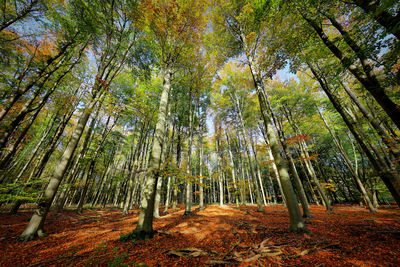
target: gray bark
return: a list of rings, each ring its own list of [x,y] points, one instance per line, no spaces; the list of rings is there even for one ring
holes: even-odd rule
[[[338,140],[332,131],[326,120],[320,111],[318,110],[319,113],[333,140],[344,160],[352,175],[355,180],[366,203],[371,213],[372,212],[376,212],[376,210],[372,204],[364,186],[361,180],[349,159],[342,146],[340,145]]]
[[[160,175],[161,160],[162,144],[165,134],[165,122],[167,115],[167,109],[170,87],[171,89],[171,69],[167,68],[164,72],[163,90],[161,95],[159,108],[153,144],[149,164],[149,169],[148,169],[143,190],[143,196],[140,205],[140,213],[137,225],[133,233],[135,234],[138,239],[145,239],[153,237],[153,221],[154,203],[157,183]]]
[[[78,123],[66,148],[58,164],[42,197],[39,201],[38,205],[28,225],[21,235],[20,239],[25,241],[33,239],[36,235],[40,236],[44,236],[44,231],[43,227],[45,219],[49,210],[58,188],[67,169],[76,148],[84,130],[86,124],[88,120],[93,108],[97,101],[96,97],[88,103],[80,116]],[[98,87],[94,90],[97,91]]]

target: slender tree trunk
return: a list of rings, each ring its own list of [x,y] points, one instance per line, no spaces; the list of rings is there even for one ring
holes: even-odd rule
[[[302,158],[307,171],[315,184],[317,188],[317,190],[322,199],[323,203],[325,206],[327,210],[332,210],[332,207],[328,197],[324,189],[321,185],[314,169],[314,168],[309,159],[310,157],[308,152],[307,145],[304,140],[301,140],[298,144],[301,157]],[[293,130],[299,134],[301,133],[300,129],[294,121],[292,115],[290,111],[286,109],[286,112],[285,112],[287,119]]]
[[[0,163],[0,166],[4,168],[5,164],[13,157],[19,145],[23,139],[43,107],[47,102],[49,98],[56,90],[63,79],[73,68],[80,60],[79,60],[86,45],[84,45],[80,51],[78,58],[75,62],[71,64],[69,68],[58,76],[56,80],[52,86],[41,98],[36,105],[36,107],[33,107],[33,103],[40,94],[45,86],[46,82],[50,77],[51,74],[56,72],[60,68],[62,64],[62,60],[48,73],[46,78],[42,81],[40,83],[34,93],[30,96],[16,116],[7,124],[0,134],[0,155],[2,155],[2,151],[11,135],[17,128],[26,116],[31,112],[35,111],[33,115],[29,118],[29,122],[24,128],[21,132],[18,139],[14,143],[11,148],[9,152]]]
[[[176,152],[176,156],[177,168],[180,169],[181,167],[182,158],[181,153],[182,153],[181,148],[181,131],[180,133],[181,128],[179,126],[178,133],[178,139]],[[177,205],[178,195],[178,180],[177,182],[178,177],[176,176],[174,177],[173,188],[172,209],[176,209]]]
[[[349,159],[343,148],[339,143],[336,137],[333,133],[326,120],[320,111],[318,110],[319,114],[321,117],[333,140],[338,149],[341,154],[353,177],[357,183],[363,197],[367,204],[370,211],[371,212],[376,212],[376,210],[372,204],[364,186]]]
[[[58,118],[58,114],[57,112],[52,120],[52,122],[44,131],[41,138],[30,154],[31,154],[30,158],[26,162],[22,168],[19,172],[15,180],[14,179],[14,183],[21,179],[22,176],[28,168],[33,161],[36,156],[38,152],[40,147],[44,144],[52,130],[57,118]],[[61,124],[61,123],[62,122],[58,123]]]
[[[235,170],[235,166],[233,156],[231,144],[230,142],[228,133],[226,131],[226,137],[227,139],[229,156],[231,164],[231,171],[233,183],[234,189],[234,195],[235,199],[236,207],[239,208],[239,192],[236,180]],[[243,203],[243,200],[242,201]]]
[[[12,159],[15,155],[19,146],[19,145],[25,137],[28,131],[33,124],[40,112],[39,108],[29,119],[28,123],[27,124],[22,130],[19,136],[15,142],[7,149],[11,150],[1,159],[0,164],[0,169],[5,169],[12,160]],[[4,147],[0,149],[4,150]]]
[[[252,184],[251,181],[252,183],[251,175],[250,177],[249,172],[247,168],[246,170],[246,174],[248,178],[248,182],[247,182],[249,190],[250,202],[252,204],[254,204],[253,195],[251,184]]]
[[[314,182],[321,197],[327,210],[332,210],[332,205],[331,207],[330,201],[326,193],[326,192],[320,183],[319,179],[318,179],[315,171],[310,161],[309,159],[308,161],[309,155],[306,146],[305,142],[300,142],[299,144],[301,156],[304,160],[304,165],[305,165],[308,172],[312,178],[313,183]]]
[[[24,73],[20,75],[20,78],[17,85],[15,89],[15,93],[8,99],[7,99],[6,103],[0,112],[0,122],[5,118],[8,113],[12,108],[19,100],[23,95],[29,91],[36,85],[40,86],[39,82],[43,85],[59,68],[63,62],[64,57],[67,52],[75,43],[75,38],[79,35],[79,31],[74,34],[71,40],[64,44],[59,50],[57,54],[47,60],[45,65],[37,71],[35,76],[28,82],[24,88],[21,88],[21,82],[26,73],[29,69],[29,65],[25,70]],[[30,60],[31,61],[33,60],[36,54],[36,50]],[[54,66],[53,62],[57,62],[55,66]],[[49,69],[52,65],[53,69]],[[0,139],[4,138],[1,135]],[[7,134],[6,132],[2,134]]]
[[[83,209],[83,205],[85,204],[85,200],[87,195],[89,185],[92,181],[94,173],[94,170],[97,158],[98,158],[102,147],[112,127],[108,130],[108,125],[110,121],[111,116],[108,116],[108,118],[103,130],[100,136],[100,140],[97,146],[92,159],[90,160],[89,165],[89,170],[86,177],[85,184],[78,203],[76,210],[77,213],[81,213]]]
[[[272,151],[270,145],[270,143],[268,139],[266,139],[268,147],[267,149],[268,151],[268,155],[271,162],[272,168],[274,172],[278,185],[280,193],[282,197],[283,202],[286,206],[286,201],[285,194],[284,194],[281,182],[279,175],[279,172],[273,156]]]
[[[331,91],[323,75],[320,73],[312,66],[308,63],[309,67],[316,78],[334,106],[341,116],[358,143],[370,161],[372,165],[375,170],[387,187],[391,193],[397,204],[400,208],[400,177],[395,170],[386,168],[386,163],[380,160],[376,160],[375,158],[352,123],[347,116],[345,112],[340,104],[334,96]]]
[[[264,211],[262,207],[261,184],[258,181],[254,167],[252,162],[252,158],[249,149],[249,145],[247,141],[247,139],[246,132],[244,127],[244,123],[241,110],[238,103],[238,99],[236,95],[236,93],[234,96],[236,108],[236,112],[238,116],[239,120],[239,128],[241,132],[243,139],[243,143],[246,153],[249,165],[251,175],[256,187],[257,207],[257,211],[262,212]]]
[[[400,152],[396,144],[391,144],[389,141],[391,138],[383,127],[373,116],[361,102],[351,89],[347,86],[339,79],[339,81],[341,85],[359,109],[363,115],[369,122],[381,139],[384,144],[388,146],[389,150],[389,154],[390,152],[392,154],[394,158],[400,158]]]
[[[303,186],[292,158],[288,150],[284,139],[284,135],[283,128],[280,121],[277,119],[273,111],[270,103],[268,99],[269,98],[266,98],[266,102],[270,112],[272,119],[275,124],[277,128],[280,143],[283,149],[283,154],[285,158],[289,163],[289,166],[291,170],[296,187],[296,188],[298,192],[300,201],[302,205],[303,215],[304,218],[310,218],[312,217],[311,213],[309,209],[309,205]]]
[[[200,145],[199,152],[199,175],[200,179],[199,192],[199,206],[201,211],[204,210],[204,197],[203,172],[203,168],[202,164],[203,160],[203,136],[202,131],[200,131],[199,136],[199,147]]]
[[[303,186],[299,176],[292,158],[290,155],[288,155],[289,161],[293,175],[297,190],[298,190],[300,200],[302,204],[303,216],[305,218],[313,218],[309,209],[309,205]]]
[[[258,181],[260,186],[262,197],[262,198],[264,205],[267,205],[265,197],[265,194],[263,185],[262,181],[260,167],[261,169],[257,156],[257,152],[255,148],[254,142],[251,136],[250,138],[250,142],[252,149],[254,157],[256,169]]]
[[[218,164],[217,162],[218,168],[217,166],[218,171],[218,175],[219,193],[219,205],[222,207],[224,204],[224,192],[223,179],[222,175],[223,169],[221,165],[222,160],[220,148],[220,147],[221,127],[219,127],[217,131],[216,146],[216,151],[218,155]]]
[[[96,194],[92,202],[91,206],[92,208],[96,206],[99,202],[99,201],[102,197],[103,194],[105,190],[105,187],[108,181],[109,174],[113,165],[112,163],[109,163],[107,167],[104,175],[103,178],[100,182],[99,189]],[[116,164],[114,167],[117,166]],[[111,184],[111,182],[108,183]]]
[[[132,155],[132,149],[134,144],[134,140],[132,143],[131,148],[130,162],[128,178],[128,189],[126,195],[125,202],[123,208],[123,215],[128,215],[129,213],[129,209],[131,205],[133,197],[134,185],[134,181],[136,176],[137,166],[137,162],[138,158],[142,151],[144,138],[145,138],[145,129],[148,125],[146,124],[142,126],[142,127],[138,141],[136,145],[135,150]]]

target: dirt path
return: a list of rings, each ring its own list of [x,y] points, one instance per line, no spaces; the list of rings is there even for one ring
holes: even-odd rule
[[[132,211],[134,215],[122,216],[120,210],[113,209],[97,210],[86,210],[81,216],[69,211],[57,214],[49,213],[45,228],[50,236],[25,243],[17,242],[16,237],[22,232],[30,217],[30,212],[25,212],[20,215],[0,215],[0,250],[3,254],[0,258],[0,266],[48,266],[71,265],[75,266],[98,265],[120,266],[124,263],[131,265],[135,263],[156,266],[203,266],[207,264],[262,265],[286,266],[290,265],[315,266],[322,264],[326,266],[346,265],[351,266],[400,266],[400,209],[383,208],[376,214],[371,214],[365,209],[355,206],[335,206],[333,212],[326,212],[323,207],[312,206],[311,211],[314,218],[307,221],[307,226],[311,233],[298,235],[288,232],[288,214],[283,206],[277,205],[265,207],[265,213],[258,213],[255,206],[241,206],[239,211],[232,206],[221,207],[212,205],[202,211],[196,210],[192,216],[184,217],[182,208],[155,220],[154,228],[159,231],[152,240],[121,243],[118,237],[133,230],[137,219],[138,210]],[[178,249],[193,248],[187,251]]]

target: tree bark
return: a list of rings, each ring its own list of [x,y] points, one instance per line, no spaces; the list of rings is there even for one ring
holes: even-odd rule
[[[189,97],[189,136],[187,158],[187,178],[185,182],[186,197],[185,198],[185,209],[184,216],[191,215],[193,193],[192,192],[192,156],[193,132],[193,119],[194,111],[193,113],[192,94],[192,88],[190,88]]]
[[[397,204],[400,208],[400,177],[395,170],[386,168],[386,163],[375,159],[375,158],[365,143],[360,135],[355,128],[353,124],[347,116],[345,112],[340,104],[336,98],[332,93],[327,82],[322,74],[317,71],[312,65],[308,63],[310,69],[324,91],[338,112],[341,116],[358,143],[368,158],[372,165],[374,169],[381,178],[391,193]]]
[[[370,15],[389,32],[396,36],[400,41],[400,14],[398,11],[396,16],[391,15],[390,13],[380,7],[380,0],[354,0],[353,2],[358,6],[363,9],[366,13]]]
[[[272,153],[279,172],[279,177],[286,200],[286,204],[289,212],[290,220],[290,230],[294,232],[302,232],[307,231],[306,227],[304,223],[290,179],[286,164],[282,158],[276,136],[272,127],[268,114],[266,102],[264,94],[264,85],[260,73],[257,68],[253,56],[248,48],[245,35],[242,33],[240,37],[245,51],[248,62],[257,94],[262,118],[265,126],[267,139],[269,140]]]
[[[137,239],[145,239],[153,237],[153,221],[154,203],[157,183],[160,175],[161,159],[162,143],[164,139],[165,131],[165,123],[167,115],[167,108],[169,96],[169,92],[171,87],[171,77],[172,71],[168,66],[164,71],[163,89],[161,95],[159,108],[153,144],[149,163],[149,167],[143,190],[143,196],[141,200],[139,219],[136,227],[133,233]]]
[[[22,240],[27,241],[32,239],[36,236],[45,236],[43,227],[45,219],[52,203],[58,188],[71,160],[73,154],[81,137],[86,124],[93,109],[93,108],[97,101],[97,97],[95,95],[94,98],[87,104],[80,117],[78,123],[66,148],[58,164],[42,197],[39,201],[38,205],[28,225],[19,238]],[[94,93],[98,93],[99,87],[95,86]]]
[[[322,119],[332,138],[335,144],[339,150],[343,158],[358,186],[364,199],[366,202],[371,213],[372,212],[376,212],[376,210],[372,204],[364,186],[349,159],[343,148],[339,143],[336,137],[333,133],[326,120],[320,111],[318,109],[318,112]]]
[[[373,73],[371,68],[369,67],[364,68],[364,71],[360,69],[360,67],[356,66],[349,57],[345,56],[343,52],[333,43],[325,33],[320,25],[316,24],[318,23],[302,14],[303,17],[315,31],[321,39],[322,41],[340,61],[345,69],[352,73],[356,78],[371,94],[378,103],[392,120],[400,130],[400,106],[392,101],[388,96],[378,80]]]

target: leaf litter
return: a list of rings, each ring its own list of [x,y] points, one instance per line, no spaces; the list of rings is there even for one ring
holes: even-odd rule
[[[32,210],[28,209],[17,215],[0,214],[0,249],[3,253],[0,259],[0,266],[87,266],[91,265],[120,266],[126,265],[151,266],[215,266],[220,265],[251,266],[316,266],[320,265],[329,266],[345,265],[358,266],[398,266],[400,262],[400,213],[398,208],[382,207],[378,213],[372,214],[362,207],[349,205],[336,205],[333,212],[328,212],[322,207],[311,205],[312,218],[305,221],[310,234],[295,234],[288,231],[289,217],[282,205],[273,205],[265,207],[263,213],[257,212],[254,205],[240,206],[239,210],[232,205],[221,206],[209,205],[203,212],[196,208],[191,216],[183,216],[183,205],[154,221],[155,234],[154,239],[121,243],[119,237],[132,231],[138,219],[138,209],[132,210],[130,215],[122,215],[120,210],[113,208],[86,210],[80,215],[68,210],[57,214],[51,212],[45,224],[45,228],[49,236],[24,243],[18,242],[16,238],[23,230],[29,220]]]

